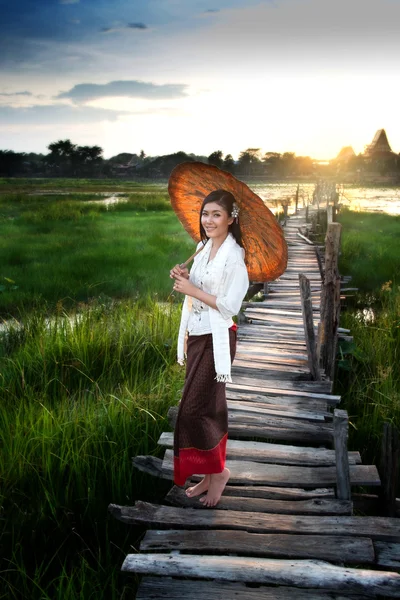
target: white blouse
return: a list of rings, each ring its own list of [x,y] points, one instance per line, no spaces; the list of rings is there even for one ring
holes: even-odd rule
[[[223,285],[216,300],[217,309],[221,314],[224,319],[228,320],[228,328],[234,324],[232,316],[237,315],[240,310],[243,298],[247,291],[249,284],[248,273],[242,256],[236,252],[231,256],[229,256],[224,270],[223,279]],[[189,335],[202,335],[212,333],[209,312],[209,308],[206,304],[194,299],[188,322],[188,331]],[[208,262],[209,252],[205,253],[196,269],[192,269],[189,278],[192,283],[207,293],[211,293],[211,268],[214,259]]]

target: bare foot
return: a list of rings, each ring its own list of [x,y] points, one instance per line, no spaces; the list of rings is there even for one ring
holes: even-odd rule
[[[210,483],[210,478],[211,476],[209,474],[204,477],[202,481],[195,485],[196,486],[188,487],[186,490],[186,495],[190,498],[196,497],[197,496],[207,491],[209,487]]]
[[[230,470],[226,468],[220,473],[211,474],[211,478],[209,487],[208,492],[206,496],[200,499],[204,506],[211,507],[216,506],[220,499],[227,482],[230,476]]]

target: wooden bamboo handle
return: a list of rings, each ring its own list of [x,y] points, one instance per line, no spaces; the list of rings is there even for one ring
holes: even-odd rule
[[[202,246],[192,255],[183,263],[179,264],[180,268],[186,268],[189,263],[203,250],[204,246]]]

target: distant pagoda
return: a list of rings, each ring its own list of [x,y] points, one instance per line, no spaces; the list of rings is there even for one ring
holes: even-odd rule
[[[350,146],[344,146],[340,151],[335,160],[338,161],[342,162],[342,161],[346,162],[355,156],[355,154],[354,149]]]
[[[382,156],[390,156],[394,154],[390,146],[386,133],[384,129],[379,129],[376,133],[372,141],[372,143],[367,146],[363,155],[368,158],[372,158]]]

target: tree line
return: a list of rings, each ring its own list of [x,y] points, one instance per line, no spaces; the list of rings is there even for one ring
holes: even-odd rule
[[[100,146],[80,146],[67,139],[52,142],[48,146],[49,154],[19,153],[9,150],[0,150],[0,176],[7,177],[21,176],[72,177],[93,177],[138,176],[155,178],[160,177],[168,177],[173,168],[181,162],[199,160],[213,165],[240,176],[253,176],[268,175],[280,177],[290,175],[311,175],[313,167],[311,157],[296,157],[294,153],[288,152],[282,154],[269,152],[262,155],[260,149],[250,148],[241,152],[236,162],[230,153],[225,155],[221,150],[214,151],[208,156],[189,154],[182,151],[162,156],[147,156],[143,150],[139,154],[121,153],[109,159],[104,159],[103,150]]]
[[[388,159],[365,160],[361,154],[345,162],[330,161],[329,165],[322,166],[317,164],[308,156],[298,156],[293,152],[280,153],[271,151],[262,153],[260,148],[249,148],[241,152],[236,162],[230,154],[225,154],[219,149],[207,156],[188,154],[182,151],[162,156],[147,156],[143,150],[139,154],[121,153],[109,159],[104,159],[101,146],[80,146],[67,139],[53,142],[48,145],[49,154],[19,153],[8,150],[0,150],[0,177],[15,177],[22,176],[108,178],[113,177],[130,178],[134,177],[153,178],[168,178],[173,168],[180,163],[196,160],[211,164],[241,177],[261,177],[277,179],[291,177],[311,177],[315,175],[339,175],[375,172],[382,174],[393,172],[400,174],[400,158],[396,155]]]

